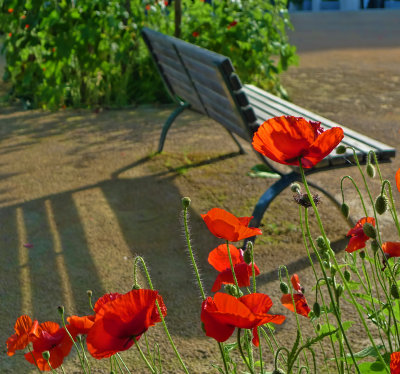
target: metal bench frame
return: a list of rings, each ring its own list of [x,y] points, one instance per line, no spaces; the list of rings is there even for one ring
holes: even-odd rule
[[[368,152],[373,149],[381,162],[390,162],[396,152],[394,148],[356,132],[251,85],[242,85],[239,78],[236,74],[229,58],[219,54],[147,28],[143,28],[142,35],[149,49],[167,90],[170,96],[178,105],[164,124],[160,138],[158,152],[162,151],[168,131],[175,119],[187,108],[197,111],[219,122],[228,132],[239,148],[241,154],[245,152],[236,137],[237,135],[251,144],[253,135],[264,121],[270,118],[283,115],[303,117],[309,120],[319,121],[325,129],[337,126],[342,127],[345,135],[341,144],[354,147],[360,163],[366,163]],[[254,227],[258,227],[266,210],[275,197],[292,183],[301,179],[296,167],[291,168],[289,172],[283,171],[280,166],[256,152],[256,153],[269,168],[280,175],[280,179],[266,190],[257,203],[252,214],[254,217],[250,225]],[[333,152],[312,169],[307,170],[307,174],[354,165],[354,154],[349,150],[344,154],[339,155]],[[310,183],[313,187],[318,189],[338,204],[333,196],[316,184]]]

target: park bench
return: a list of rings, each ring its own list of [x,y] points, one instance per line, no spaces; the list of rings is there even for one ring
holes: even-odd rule
[[[215,120],[225,128],[238,146],[241,153],[244,151],[236,137],[237,136],[251,143],[254,133],[265,120],[273,117],[285,115],[300,117],[320,122],[325,130],[339,125],[344,131],[344,137],[341,144],[355,148],[359,163],[366,163],[368,152],[372,149],[380,162],[389,162],[395,155],[395,149],[374,139],[338,124],[314,113],[271,94],[252,85],[242,85],[240,79],[235,73],[230,59],[224,56],[184,41],[147,28],[143,28],[142,34],[170,96],[177,103],[177,107],[165,122],[160,137],[158,152],[162,151],[167,133],[173,122],[180,113],[187,108],[201,113]],[[299,180],[300,176],[296,167],[283,169],[275,163],[256,152],[269,168],[280,175],[280,179],[267,189],[255,206],[251,226],[258,227],[265,212],[269,205],[276,196],[293,182]],[[347,150],[345,154],[338,154],[334,151],[315,167],[307,171],[307,174],[355,165],[352,150]],[[335,201],[333,197],[320,186],[312,184],[316,188],[320,190]]]

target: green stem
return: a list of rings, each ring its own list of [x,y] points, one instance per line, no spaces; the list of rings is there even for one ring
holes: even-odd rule
[[[41,373],[41,371],[38,367],[38,366],[35,356],[33,354],[32,350],[30,346],[30,345],[29,343],[27,347],[29,352],[32,357],[35,364],[35,366],[38,372]]]
[[[127,366],[119,353],[116,353],[115,357],[116,356],[119,360],[127,371],[128,373],[132,373],[131,372]],[[119,362],[117,361],[116,361],[117,363]]]
[[[320,231],[324,239],[325,244],[331,253],[331,256],[334,262],[338,272],[352,301],[356,308],[364,328],[370,340],[378,355],[379,359],[385,367],[385,370],[389,373],[386,363],[379,351],[369,330],[361,310],[352,293],[337,262],[334,252],[331,248],[327,237],[319,214],[310,191],[305,177],[304,170],[301,163],[301,159],[299,159],[299,168],[302,178],[303,183],[310,201],[312,205],[317,221]],[[320,262],[321,268],[327,283],[327,287],[331,298],[334,311],[338,324],[344,336],[345,342],[358,373],[361,373],[346,335],[337,310],[332,292],[328,283],[326,273],[318,253],[316,254]],[[355,154],[358,166],[359,164]],[[364,174],[363,177],[365,181]]]
[[[176,347],[175,343],[174,343],[170,334],[163,315],[161,309],[157,300],[156,301],[156,306],[166,334],[172,348],[182,368],[186,374],[189,374],[188,370],[185,365]],[[147,267],[143,258],[139,256],[138,255],[135,259],[135,267],[139,261],[141,262],[150,288],[151,290],[155,290],[154,289]]]
[[[237,335],[237,342],[239,350],[239,351],[243,360],[248,368],[251,374],[255,374],[253,369],[252,368],[249,364],[248,361],[245,356],[241,345],[240,336],[241,328],[238,328]]]
[[[259,353],[260,369],[260,373],[263,374],[263,366],[262,349],[262,345],[260,340],[259,345]],[[261,327],[257,326],[257,333],[260,338],[260,328]]]
[[[342,200],[344,203],[344,198],[343,183],[345,179],[349,179],[352,183],[356,190],[359,196],[365,215],[366,216],[368,216],[368,213],[365,205],[364,200],[360,191],[356,183],[351,176],[343,176],[341,180],[341,186]]]
[[[229,242],[228,240],[226,241],[228,256],[232,273],[234,282],[237,288],[237,289],[238,295],[240,290],[238,283],[235,272],[234,267],[232,260],[232,259],[229,246]]]
[[[222,358],[223,360],[225,372],[226,374],[230,374],[229,373],[226,360],[224,351],[223,346],[223,344],[219,342],[218,343],[218,344]]]
[[[184,222],[185,236],[193,268],[194,268],[197,281],[201,294],[203,301],[207,298],[206,297],[203,286],[201,280],[198,268],[194,257],[193,254],[191,243],[189,230],[188,225],[188,207],[184,207]]]
[[[141,349],[136,339],[136,337],[133,337],[134,342],[137,349],[142,359],[145,363],[149,369],[153,374],[156,374],[156,372],[155,370],[149,362],[144,354]]]

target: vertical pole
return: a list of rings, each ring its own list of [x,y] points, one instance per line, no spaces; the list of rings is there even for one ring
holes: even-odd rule
[[[174,36],[176,37],[180,37],[181,31],[181,19],[182,13],[181,4],[181,0],[174,0],[175,6],[175,29]]]

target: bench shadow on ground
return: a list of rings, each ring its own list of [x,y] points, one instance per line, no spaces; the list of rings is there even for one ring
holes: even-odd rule
[[[34,317],[42,321],[48,319],[58,305],[74,304],[75,312],[82,315],[89,313],[86,291],[91,288],[95,295],[123,290],[104,289],[93,254],[99,249],[90,247],[82,218],[79,194],[95,192],[101,194],[115,217],[124,241],[131,250],[132,256],[141,254],[149,264],[154,285],[163,296],[168,306],[171,331],[174,335],[187,336],[188,331],[200,332],[191,328],[187,316],[198,317],[200,300],[193,279],[193,273],[184,249],[185,245],[179,215],[181,195],[174,183],[178,168],[143,177],[118,179],[117,175],[123,170],[117,170],[109,180],[0,209],[0,256],[5,259],[0,266],[0,290],[3,306],[0,313],[3,323],[10,330],[14,323],[16,316],[26,313],[25,307],[29,307]],[[203,239],[197,240],[198,257],[206,282],[206,289],[210,289],[215,274],[206,263],[207,254],[216,242],[211,236],[203,235]],[[290,273],[309,267],[308,259],[304,257],[287,265]],[[191,211],[191,225],[194,232],[204,230],[204,223],[199,215]],[[258,284],[266,284],[276,279],[276,270],[259,275]],[[235,157],[237,152],[190,165],[192,167],[218,162],[229,157]],[[149,161],[147,156],[123,169],[135,167]],[[110,250],[109,257],[118,256],[117,251]],[[96,216],[96,206],[92,206],[92,214]],[[343,248],[343,243],[333,243],[339,248]],[[32,242],[33,248],[24,248]]]

